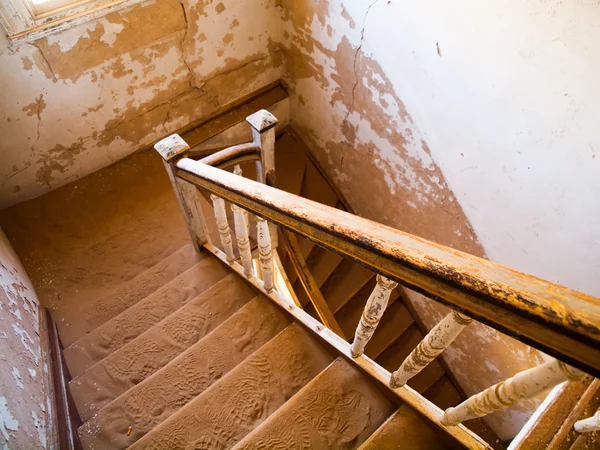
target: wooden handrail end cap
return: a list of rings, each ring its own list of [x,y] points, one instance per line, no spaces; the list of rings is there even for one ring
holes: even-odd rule
[[[263,109],[256,112],[246,118],[246,121],[257,131],[262,133],[277,125],[278,121],[276,117],[267,110]]]
[[[182,156],[190,150],[189,145],[177,134],[173,134],[161,140],[154,145],[155,150],[160,154],[164,161],[168,162],[174,158]]]

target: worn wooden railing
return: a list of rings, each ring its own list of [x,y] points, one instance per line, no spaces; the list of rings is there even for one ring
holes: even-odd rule
[[[586,372],[594,376],[600,375],[600,300],[543,280],[517,272],[492,262],[445,247],[360,217],[288,193],[262,183],[274,184],[274,151],[276,118],[266,111],[259,111],[246,119],[252,127],[253,142],[231,147],[198,161],[186,158],[189,146],[176,134],[156,144],[155,148],[163,158],[195,245],[210,250],[324,339],[430,420],[469,448],[487,448],[484,442],[459,423],[489,414],[536,395],[564,381],[582,379]],[[471,397],[462,403],[443,412],[405,384],[440,354],[474,318],[558,358],[522,372]],[[301,254],[293,245],[295,237],[291,231],[377,272],[377,284],[368,300],[351,345],[347,343],[317,287],[312,283]],[[431,330],[392,375],[362,354],[385,311],[390,294],[398,282],[451,307],[453,311]],[[277,225],[282,227],[284,240],[300,279],[324,324],[335,332],[325,328],[302,310],[299,304],[274,286],[273,250],[277,245]],[[223,252],[211,243],[198,198],[197,187],[210,192]],[[257,216],[258,242],[262,280],[254,273],[249,237],[248,211]],[[257,182],[241,177],[240,162],[257,161]],[[239,256],[236,257],[226,212],[225,200],[232,205]],[[595,416],[576,425],[583,430],[594,426]],[[234,167],[234,173],[223,170]]]

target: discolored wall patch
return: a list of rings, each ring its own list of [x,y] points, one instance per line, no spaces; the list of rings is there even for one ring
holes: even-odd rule
[[[0,79],[5,87],[0,104],[0,133],[6,137],[0,144],[3,163],[0,167],[0,208],[34,197],[99,169],[151,144],[171,132],[281,77],[281,57],[268,42],[277,40],[279,9],[270,0],[261,0],[259,9],[255,1],[245,0],[230,6],[205,0],[150,0],[135,6],[71,28],[31,43],[12,48],[5,41],[0,44]]]

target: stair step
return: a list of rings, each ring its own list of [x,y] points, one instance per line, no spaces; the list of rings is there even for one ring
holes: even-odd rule
[[[309,449],[316,448],[356,449],[395,411],[395,407],[357,368],[343,359],[339,358],[326,369],[259,427],[251,433],[234,448],[238,449],[279,448]]]
[[[238,364],[285,328],[290,323],[282,312],[268,299],[260,295],[244,306],[209,334],[150,377],[133,387],[100,410],[78,430],[84,448],[97,450],[122,449],[131,445],[196,397],[231,370]],[[130,426],[130,436],[126,436]]]
[[[322,293],[333,313],[337,313],[346,303],[360,291],[362,287],[375,277],[375,274],[369,270],[349,260],[344,260],[340,264],[322,287]],[[312,309],[307,308],[307,312],[311,313]]]
[[[240,308],[257,295],[237,274],[231,274],[143,333],[135,339],[114,352],[69,383],[71,392],[81,418],[85,421],[96,411],[154,373],[218,326]]]
[[[88,303],[80,302],[77,307],[65,310],[63,316],[67,322],[77,325],[65,329],[61,336],[62,345],[67,347],[91,331],[114,317],[142,299],[154,292],[202,260],[208,254],[196,252],[192,244],[188,244],[178,250],[132,279],[118,286],[108,295],[93,300]]]
[[[342,261],[344,259],[339,255],[320,247],[315,247],[307,260],[307,265],[317,285],[321,287],[327,280]],[[309,303],[309,299],[300,281],[298,279],[294,285],[294,289],[301,304],[305,306]]]
[[[400,302],[395,302],[387,307],[381,320],[372,338],[365,348],[365,352],[370,358],[374,359],[386,350],[388,346],[394,342],[398,338],[414,323],[414,319],[405,305]]]
[[[437,435],[430,425],[426,422],[424,418],[407,405],[402,405],[360,448],[360,450],[374,450],[378,449],[387,450],[402,448],[418,450],[443,450],[453,448]]]
[[[337,193],[334,190],[323,175],[310,160],[306,165],[306,169],[300,195],[303,197],[331,207],[335,207],[339,200]]]
[[[223,449],[231,447],[264,421],[299,390],[322,371],[334,358],[306,331],[297,325],[292,324],[212,386],[135,443],[130,449],[179,449],[198,448]]]
[[[299,146],[300,145],[292,135],[288,134],[284,134],[276,141],[275,160],[276,174],[282,174],[276,178],[280,189],[299,196],[301,190],[307,162],[311,164],[305,153]]]
[[[171,281],[162,288],[156,291],[83,337],[64,350],[64,357],[71,376],[76,377],[93,365],[135,338],[186,303],[226,276],[231,273],[229,268],[212,255],[207,257]]]

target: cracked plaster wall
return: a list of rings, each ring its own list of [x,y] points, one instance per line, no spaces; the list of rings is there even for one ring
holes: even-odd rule
[[[28,449],[50,448],[46,431],[51,411],[50,394],[48,384],[49,380],[46,351],[40,341],[38,309],[39,301],[20,261],[0,228],[0,363],[2,367],[0,371],[0,447],[14,449]]]
[[[206,0],[153,0],[103,17],[36,41],[13,48],[0,36],[0,130],[0,208],[35,197],[115,162],[171,132],[264,85],[281,78],[281,60],[277,46],[279,27],[279,10],[273,0],[244,0],[233,2]]]
[[[287,81],[291,88],[292,123],[305,139],[320,162],[358,214],[428,239],[600,296],[600,283],[594,275],[600,263],[600,205],[591,193],[600,189],[599,166],[595,153],[600,144],[600,129],[597,124],[599,90],[599,48],[590,44],[600,39],[600,8],[593,0],[566,5],[559,1],[511,2],[486,6],[474,1],[420,3],[390,0],[336,1],[283,0],[283,41]],[[467,394],[473,394],[517,372],[539,364],[546,356],[485,326],[473,323],[445,353],[446,362]],[[488,422],[503,440],[514,436],[540,402],[539,398],[487,417]],[[423,323],[431,328],[448,310],[410,291],[410,298]]]

